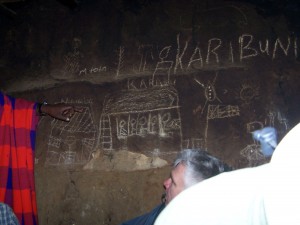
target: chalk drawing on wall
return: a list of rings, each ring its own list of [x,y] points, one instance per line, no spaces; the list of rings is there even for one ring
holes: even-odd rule
[[[252,137],[252,131],[253,132],[256,130],[262,129],[264,126],[265,125],[261,122],[257,121],[253,121],[246,124],[247,134],[248,132],[251,136],[253,141],[253,143],[249,144],[243,149],[240,151],[240,155],[245,158],[246,158],[248,162],[248,166],[255,166],[259,165],[262,161],[266,159],[266,157],[262,154],[261,150],[260,143]]]
[[[139,74],[150,70],[151,69],[146,67],[151,65],[149,63],[154,61],[153,49],[153,45],[140,45],[138,48],[138,53],[137,53],[140,57],[139,65],[137,66],[133,66],[133,72],[137,74]]]
[[[157,152],[161,152],[161,142],[166,139],[175,140],[180,140],[181,145],[182,134],[181,129],[181,117],[180,119],[178,96],[176,89],[172,86],[165,86],[163,87],[154,87],[146,89],[136,89],[124,90],[106,96],[100,120],[100,132],[99,145],[101,149],[108,150],[127,149],[127,142],[128,138],[144,138],[151,135],[159,141],[154,141],[159,146],[153,146],[153,149],[158,149]]]
[[[206,85],[202,83],[202,82],[195,78],[194,77],[195,82],[201,86],[204,90],[204,95],[206,100],[203,107],[202,108],[201,114],[203,114],[204,110],[209,102],[212,102],[216,100],[221,103],[221,101],[217,96],[216,90],[215,89],[215,85],[214,87],[218,74],[217,72],[212,82],[210,81],[208,81],[208,83]]]
[[[264,122],[259,121],[255,121],[247,123],[246,125],[247,133],[251,134],[252,140],[253,142],[248,145],[243,149],[240,152],[241,156],[242,156],[248,160],[249,164],[249,166],[256,166],[260,164],[266,160],[266,157],[262,154],[261,149],[260,143],[252,137],[252,132],[262,129],[262,128],[270,126],[275,128],[277,132],[277,137],[278,139],[280,134],[281,135],[285,134],[288,129],[289,129],[288,120],[283,116],[281,112],[277,111],[274,111],[270,110]]]
[[[164,60],[168,57],[171,46],[166,46],[168,47],[163,48],[159,54],[159,58],[160,60],[161,61],[157,62],[156,67],[153,73],[152,78],[153,86],[165,86],[170,85],[170,75],[172,67],[174,62],[172,61],[166,61]]]
[[[253,84],[255,83],[248,81],[250,82],[244,82],[239,89],[238,94],[237,93],[238,97],[237,98],[241,100],[243,103],[247,105],[251,103],[251,102],[259,97],[259,92],[260,88],[258,84]]]
[[[239,106],[225,105],[208,105],[208,110],[206,120],[205,132],[204,136],[205,144],[205,149],[206,147],[207,140],[209,125],[209,121],[212,120],[228,118],[239,116],[240,116],[240,111]]]
[[[184,149],[205,149],[205,144],[203,139],[201,138],[191,138],[183,140],[182,147]]]
[[[66,122],[54,119],[51,123],[51,129],[49,137],[48,144],[47,155],[45,165],[62,166],[66,166],[81,165],[87,162],[91,157],[94,150],[96,144],[97,130],[94,120],[92,116],[90,106],[80,104],[84,110],[82,113],[75,113],[70,122],[66,123]]]
[[[72,51],[68,52],[65,56],[64,54],[64,77],[69,77],[73,75],[78,73],[80,69],[80,63],[81,53],[79,49],[81,45],[81,39],[79,38],[74,38],[72,42]]]
[[[246,124],[247,133],[251,134],[251,133],[255,131],[263,128],[264,126],[264,124],[263,123],[258,121],[253,121],[255,122],[250,122]],[[255,141],[256,142],[254,138],[253,141]]]
[[[250,144],[245,147],[245,148],[240,151],[240,154],[248,160],[248,166],[250,167],[258,165],[258,163],[264,160],[265,158],[263,154],[261,153],[260,149],[260,145],[256,144]]]
[[[105,66],[99,65],[101,66],[93,66],[89,68],[85,68],[80,70],[78,74],[80,76],[94,74],[98,74],[103,73],[107,71],[107,67]]]
[[[238,106],[226,105],[209,105],[208,107],[207,120],[215,119],[226,118],[237,116],[241,115],[240,114],[240,111]]]
[[[222,102],[217,95],[217,92],[215,86],[218,75],[218,71],[217,70],[213,80],[214,81],[208,81],[206,85],[198,79],[194,77],[194,81],[204,89],[204,92],[205,102],[203,106],[200,105],[195,109],[193,111],[194,116],[195,114],[199,113],[203,115],[205,109],[207,108],[207,112],[205,120],[204,132],[203,143],[201,146],[203,149],[207,149],[207,141],[209,126],[209,121],[213,120],[230,118],[233,117],[240,116],[240,110],[239,106],[235,105],[214,104],[212,103],[217,102],[222,103]],[[183,143],[188,145],[188,142]]]
[[[268,116],[268,122],[269,126],[275,127],[276,122],[283,126],[284,131],[287,131],[289,128],[289,126],[287,118],[284,117],[281,112],[271,111],[269,111]]]
[[[124,46],[120,46],[119,48],[118,55],[118,60],[116,72],[116,77],[120,76],[121,71],[124,66],[124,50],[125,52]]]

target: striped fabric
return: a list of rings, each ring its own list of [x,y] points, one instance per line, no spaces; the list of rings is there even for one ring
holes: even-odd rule
[[[0,92],[0,202],[3,202],[9,205],[13,210],[21,225],[34,225],[38,223],[37,216],[36,196],[34,182],[34,158],[35,136],[35,132],[38,121],[38,116],[36,116],[36,103],[27,101],[23,99],[15,99]]]
[[[9,206],[3,203],[0,203],[0,225],[19,225],[18,219],[17,219],[12,210]]]

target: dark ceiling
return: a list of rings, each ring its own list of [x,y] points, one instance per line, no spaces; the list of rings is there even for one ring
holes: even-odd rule
[[[290,14],[288,13],[294,14],[295,12],[299,12],[300,8],[300,0],[228,0],[231,2],[235,1],[238,2],[243,2],[252,4],[256,6],[258,11],[262,14],[266,16],[272,16],[280,14]],[[133,11],[137,11],[143,7],[154,2],[159,0],[122,0],[123,5],[129,10]],[[68,8],[74,9],[87,2],[91,2],[93,0],[55,0]],[[11,7],[11,10],[19,4],[31,2],[38,2],[38,0],[0,0],[0,4],[6,7]],[[163,1],[165,0],[160,0]],[[105,2],[107,1],[102,1]]]
[[[300,0],[230,0],[230,2],[236,1],[237,2],[242,2],[249,3],[255,5],[260,13],[265,16],[273,16],[277,15],[284,14],[288,16],[296,17],[296,13],[300,12]],[[131,11],[136,12],[140,9],[158,0],[122,0],[122,4],[126,9]],[[0,0],[0,4],[5,7],[9,8],[12,10],[19,5],[30,2],[38,2],[38,0]],[[68,8],[74,9],[87,2],[91,2],[93,0],[55,0]],[[165,0],[160,0],[163,1]],[[105,2],[107,1],[102,1]]]
[[[284,16],[288,22],[291,29],[300,34],[300,21],[299,17],[300,7],[300,0],[224,0],[230,2],[236,2],[240,3],[242,2],[251,4],[255,6],[257,13],[261,15],[266,18],[269,17],[273,17]],[[28,5],[29,3],[44,2],[41,0],[0,0],[0,15],[4,12],[9,14],[16,15],[18,10],[23,7]],[[167,0],[120,0],[122,6],[122,10],[131,12],[137,14],[145,7],[155,2],[162,2]],[[60,3],[62,7],[66,7],[72,10],[80,10],[80,8],[83,4],[87,4],[92,2],[96,0],[52,0]],[[106,4],[108,0],[102,0],[103,4]]]

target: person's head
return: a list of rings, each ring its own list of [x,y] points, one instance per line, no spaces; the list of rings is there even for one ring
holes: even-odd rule
[[[194,149],[185,149],[179,153],[177,157],[174,162],[172,170],[169,177],[164,181],[165,195],[165,203],[167,204],[181,192],[187,188],[197,183],[214,176],[225,171],[229,171],[230,169],[227,165],[211,155],[207,152],[202,150]]]

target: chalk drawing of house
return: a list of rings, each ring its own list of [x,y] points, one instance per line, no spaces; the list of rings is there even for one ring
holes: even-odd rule
[[[69,122],[60,121],[55,119],[51,123],[51,130],[48,142],[47,158],[45,164],[48,165],[68,165],[83,164],[90,160],[92,152],[93,152],[96,144],[97,129],[92,116],[91,111],[89,107],[83,107],[84,109],[82,113],[76,113]]]
[[[174,152],[178,150],[173,147],[180,149],[182,137],[180,112],[179,109],[179,102],[177,90],[172,86],[156,87],[158,86],[144,89],[136,89],[124,90],[107,95],[105,99],[103,109],[100,120],[100,131],[99,146],[104,150],[113,150],[130,148],[130,143],[134,143],[134,145],[138,145],[138,142],[144,142],[144,145],[148,140],[150,145],[141,147],[142,151],[150,151],[154,149],[167,152],[172,148]]]

